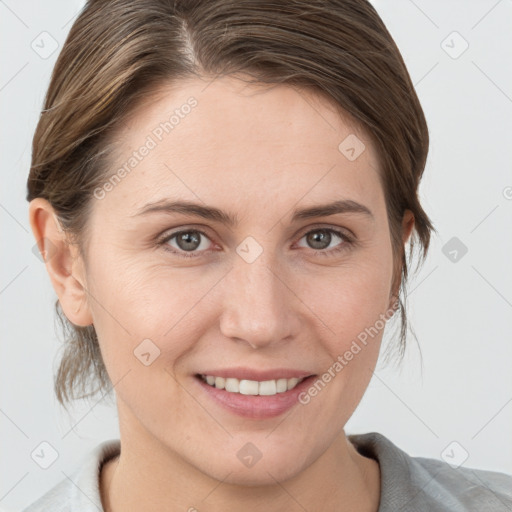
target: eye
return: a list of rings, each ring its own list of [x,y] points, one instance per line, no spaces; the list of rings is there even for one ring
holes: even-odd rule
[[[168,251],[178,256],[187,258],[198,257],[204,252],[208,251],[208,241],[212,242],[205,233],[196,229],[187,229],[168,234],[157,243]],[[310,248],[315,249],[315,253],[322,256],[330,256],[340,251],[347,250],[354,245],[354,241],[351,236],[341,231],[330,228],[318,228],[305,233],[300,239],[305,239]],[[332,243],[338,240],[342,242],[332,249],[327,250]]]
[[[198,252],[207,249],[208,244],[203,242],[210,239],[202,231],[189,229],[187,230],[179,231],[167,236],[159,242],[159,245],[163,245],[164,249],[184,257],[196,257]],[[171,241],[176,243],[177,247],[172,245]]]
[[[310,247],[317,250],[315,252],[323,256],[328,256],[343,250],[350,248],[353,244],[352,238],[348,235],[338,230],[330,228],[319,228],[317,229],[311,230],[304,235],[301,239],[305,238]],[[332,242],[336,242],[336,239],[343,241],[331,250],[326,250]]]

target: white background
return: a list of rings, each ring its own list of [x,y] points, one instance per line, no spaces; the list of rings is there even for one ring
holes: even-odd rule
[[[439,232],[433,239],[429,256],[421,271],[410,282],[409,315],[421,347],[423,369],[414,337],[409,337],[409,349],[401,370],[379,366],[363,400],[346,427],[346,433],[381,432],[411,456],[441,458],[452,441],[455,457],[468,456],[462,466],[512,473],[512,270],[512,30],[512,2],[508,0],[373,0],[376,7],[401,50],[425,112],[431,135],[431,146],[421,193],[423,204]],[[0,506],[7,510],[21,509],[72,472],[86,454],[102,440],[119,437],[115,407],[97,399],[91,405],[79,404],[71,417],[61,410],[53,394],[53,373],[57,364],[59,342],[54,331],[54,293],[44,266],[33,253],[34,240],[28,223],[28,204],[25,199],[32,138],[54,62],[82,2],[76,0],[16,1],[0,1],[1,74],[0,78],[2,186],[0,200],[2,255],[0,270],[1,331],[2,335],[0,406]],[[60,456],[46,471],[32,460],[30,453],[43,441],[50,443]],[[46,30],[59,44],[58,50],[43,60],[30,46]],[[454,236],[468,247],[468,252],[456,262],[451,262],[441,249]],[[464,42],[451,32],[457,31],[470,46],[459,57],[452,58]]]

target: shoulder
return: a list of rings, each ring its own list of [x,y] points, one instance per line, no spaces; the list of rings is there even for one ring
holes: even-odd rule
[[[424,476],[423,481],[428,477],[433,482],[429,488],[432,497],[443,496],[443,503],[452,504],[453,510],[470,511],[512,511],[512,476],[504,473],[484,470],[467,467],[453,467],[441,460],[419,457],[411,457],[411,467],[419,477]]]
[[[65,478],[21,512],[41,512],[45,511],[60,512],[73,512],[79,510],[83,512],[96,512],[103,511],[100,495],[99,479],[101,468],[104,462],[120,453],[120,440],[112,439],[101,443],[92,450],[70,476]]]
[[[459,466],[455,467],[439,459],[410,456],[384,436],[375,432],[364,434],[349,435],[348,438],[361,454],[376,459],[379,463],[381,474],[381,500],[379,512],[389,512],[397,510],[418,511],[427,510],[433,512],[441,511],[460,512],[480,511],[493,512],[512,511],[512,476],[504,473]]]

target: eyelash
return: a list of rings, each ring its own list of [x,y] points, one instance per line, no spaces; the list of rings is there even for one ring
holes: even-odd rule
[[[355,240],[350,236],[343,232],[332,228],[327,228],[319,227],[306,232],[301,237],[301,239],[311,233],[322,231],[326,231],[334,234],[344,241],[336,249],[324,250],[317,250],[311,249],[321,257],[330,256],[349,249],[355,244]],[[191,232],[198,233],[209,240],[208,235],[199,229],[187,229],[175,232],[157,241],[157,245],[162,247],[166,251],[183,258],[193,258],[200,257],[202,252],[207,252],[205,251],[197,252],[189,251],[189,252],[181,250],[179,251],[173,248],[171,249],[167,244],[170,240],[183,233],[187,233]]]

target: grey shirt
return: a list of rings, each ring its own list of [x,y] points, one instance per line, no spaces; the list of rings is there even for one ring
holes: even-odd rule
[[[378,512],[434,512],[443,511],[464,512],[468,511],[489,512],[512,512],[512,476],[503,473],[462,467],[454,468],[445,462],[436,459],[410,456],[381,434],[373,432],[347,436],[361,454],[377,460],[380,466],[381,480],[380,502]],[[88,455],[83,464],[72,473],[71,478],[63,480],[22,512],[94,512],[103,511],[100,497],[99,480],[102,463],[120,453],[120,440],[114,439],[100,444]]]

